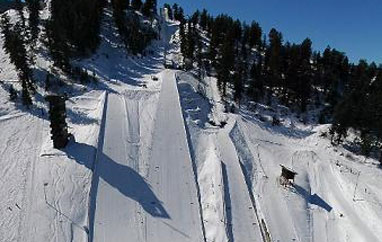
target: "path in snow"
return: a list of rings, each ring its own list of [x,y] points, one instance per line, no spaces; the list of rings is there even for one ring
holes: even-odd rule
[[[225,190],[225,199],[227,210],[228,233],[231,238],[231,241],[243,242],[262,241],[261,231],[257,221],[255,211],[251,201],[250,195],[246,184],[245,179],[240,167],[240,163],[234,146],[229,136],[229,133],[232,127],[228,127],[218,132],[218,142],[222,159],[223,178]]]
[[[202,229],[196,190],[196,186],[190,158],[174,75],[172,71],[165,71],[162,76],[163,80],[152,143],[152,158],[148,165],[147,177],[140,176],[138,165],[139,157],[137,149],[131,147],[139,145],[139,137],[144,132],[149,132],[149,130],[139,130],[139,118],[135,117],[139,112],[137,104],[133,102],[124,102],[123,97],[111,94],[108,101],[103,146],[96,173],[95,180],[99,179],[96,195],[96,203],[93,227],[94,225],[93,241],[130,241],[134,242],[147,241],[151,242],[170,241],[203,241]]]
[[[150,164],[148,179],[155,193],[160,199],[164,208],[167,212],[168,218],[157,218],[149,216],[147,222],[147,241],[204,241],[202,233],[202,223],[200,217],[195,180],[186,137],[186,133],[180,105],[179,96],[175,80],[174,72],[170,71],[164,71],[162,77],[162,85],[153,138],[152,157]]]

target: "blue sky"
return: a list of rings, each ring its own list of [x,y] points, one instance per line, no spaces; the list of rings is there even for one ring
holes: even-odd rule
[[[310,37],[316,50],[324,50],[328,45],[346,53],[352,62],[358,62],[360,58],[367,59],[369,62],[374,61],[382,64],[382,0],[261,0],[165,0],[160,0],[157,2],[161,5],[166,2],[172,4],[176,2],[184,8],[187,14],[192,12],[197,9],[205,8],[214,15],[221,13],[226,13],[249,23],[253,20],[258,21],[267,34],[272,27],[282,32],[285,40],[293,42],[301,42],[305,37]]]

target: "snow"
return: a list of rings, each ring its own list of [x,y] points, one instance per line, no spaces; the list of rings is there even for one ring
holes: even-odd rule
[[[376,190],[369,191],[369,195],[358,187],[358,192],[362,194],[363,201],[353,200],[353,195],[357,180],[358,172],[373,172],[373,178],[362,177],[366,184],[381,179],[381,170],[361,164],[357,164],[335,151],[328,141],[319,135],[324,127],[319,125],[309,134],[297,137],[288,130],[281,127],[274,128],[254,119],[239,118],[238,123],[231,135],[248,178],[254,195],[259,204],[259,208],[273,240],[320,241],[379,241],[378,236],[381,232],[380,220],[381,210],[377,209],[381,204],[381,197],[377,198]],[[279,164],[285,164],[298,172],[294,186],[290,188],[285,188],[279,185],[278,178],[281,172]],[[346,171],[342,167],[347,167]]]
[[[220,158],[218,157],[215,139],[216,139],[216,134],[201,136],[195,151],[198,155],[197,159],[200,163],[198,170],[198,181],[200,185],[203,216],[205,229],[206,229],[206,235],[207,241],[228,241],[228,235],[226,229],[227,220],[226,217],[226,204],[224,196],[224,189],[222,189],[223,183],[223,176]]]
[[[161,39],[153,42],[150,48],[155,54],[142,58],[130,56],[123,48],[113,27],[111,12],[105,9],[100,47],[96,54],[85,60],[76,60],[75,64],[95,73],[99,81],[85,86],[77,83],[63,89],[70,95],[67,104],[69,130],[75,137],[64,150],[56,150],[52,148],[46,102],[42,99],[45,94],[40,81],[34,107],[28,110],[10,101],[7,90],[11,84],[20,89],[15,70],[4,51],[0,47],[0,129],[2,140],[0,146],[0,241],[145,241],[152,242],[175,241],[231,242],[260,241],[381,241],[382,227],[382,171],[375,160],[356,155],[342,147],[333,147],[328,139],[320,135],[328,130],[328,125],[303,124],[284,107],[259,105],[255,113],[243,108],[236,114],[224,114],[224,107],[214,77],[207,77],[200,83],[191,72],[167,70],[163,67],[164,57],[176,64],[180,63],[178,23],[158,21],[162,24]],[[38,42],[39,50],[34,68],[36,77],[42,80],[52,64],[46,56],[46,49]],[[298,172],[293,186],[281,186],[279,180],[281,172],[280,163]],[[273,127],[268,120],[276,112],[280,117],[282,125]],[[50,12],[43,10],[44,19]],[[11,17],[15,16],[15,11],[9,11]]]
[[[80,116],[73,116],[73,118],[69,118],[71,127],[69,131],[73,134],[76,140],[71,142],[65,150],[59,151],[52,149],[52,143],[50,139],[50,130],[49,123],[43,120],[44,128],[43,132],[45,140],[41,145],[40,157],[34,170],[35,174],[32,184],[30,201],[31,205],[29,217],[26,221],[30,226],[24,234],[25,240],[38,241],[52,240],[56,238],[60,238],[64,240],[83,241],[87,238],[87,225],[88,214],[87,207],[89,200],[89,194],[92,176],[91,170],[94,165],[95,149],[99,131],[99,125],[101,121],[105,97],[105,92],[91,92],[85,96],[74,98],[69,106],[73,105],[72,110],[83,111],[80,113],[87,113],[86,117],[90,120],[94,120],[84,124],[85,118]],[[77,123],[73,121],[80,117],[81,122]]]
[[[133,100],[127,95],[121,97],[114,94],[108,96],[104,141],[96,172],[95,179],[99,180],[96,195],[94,225],[94,241],[121,241],[128,237],[134,241],[203,241],[202,231],[195,185],[195,181],[184,129],[174,75],[171,71],[166,71],[160,75],[163,82],[159,98],[155,95],[158,107],[156,112],[154,102],[145,105],[146,100]],[[152,152],[150,161],[141,158],[141,140],[153,131],[152,144],[148,149]],[[139,119],[144,119],[143,108],[149,108],[156,114],[149,117],[155,119],[155,127],[142,125]]]
[[[0,190],[1,194],[0,199],[1,206],[0,211],[1,216],[0,225],[0,241],[11,241],[20,239],[20,230],[24,227],[25,215],[26,217],[25,209],[28,205],[28,197],[30,182],[34,164],[37,159],[39,150],[38,141],[41,137],[41,124],[33,117],[24,115],[17,117],[17,116],[7,120],[0,121],[1,136],[4,141],[0,146],[1,161],[0,178],[1,185]]]
[[[262,237],[259,224],[254,205],[251,200],[250,193],[246,184],[244,175],[241,169],[239,160],[233,143],[229,136],[229,133],[232,128],[232,124],[228,124],[224,129],[219,132],[218,137],[219,150],[220,150],[222,158],[222,164],[226,201],[228,209],[227,208],[228,228],[231,234],[231,240],[236,241],[252,241],[254,240],[261,241]]]
[[[49,241],[56,237],[64,239],[72,238],[78,241],[82,238],[86,238],[87,203],[91,177],[91,171],[76,162],[81,162],[91,166],[95,149],[81,150],[77,149],[77,142],[86,143],[90,146],[95,144],[98,131],[98,123],[101,119],[100,112],[102,108],[104,93],[95,91],[72,99],[67,109],[74,110],[69,116],[70,132],[74,134],[77,139],[76,143],[70,144],[67,149],[61,151],[53,150],[50,138],[50,129],[45,115],[40,117],[26,112],[16,115],[12,118],[1,122],[2,136],[6,141],[2,147],[2,167],[1,171],[2,179],[2,194],[9,194],[2,197],[2,214],[6,214],[1,221],[0,241]],[[77,122],[79,118],[83,121],[92,121],[85,125]],[[35,109],[35,113],[41,111]],[[81,115],[77,113],[81,110]]]
[[[229,136],[230,131],[234,123],[234,119],[230,120],[229,125],[222,129],[213,126],[208,123],[209,119],[219,124],[216,120],[228,120],[222,112],[220,100],[216,99],[217,95],[216,86],[212,85],[207,87],[208,92],[201,92],[209,98],[207,98],[201,95],[198,81],[190,74],[181,72],[177,74],[184,116],[187,121],[187,125],[193,151],[194,161],[197,167],[197,173],[201,194],[202,209],[207,241],[261,241],[262,238],[254,207],[243,175],[235,148]]]

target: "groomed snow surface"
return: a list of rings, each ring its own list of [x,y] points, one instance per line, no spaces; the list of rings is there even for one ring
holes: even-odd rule
[[[159,96],[154,94],[142,97],[109,95],[107,106],[103,144],[98,158],[95,179],[98,180],[97,191],[93,194],[96,198],[95,208],[93,241],[123,241],[127,238],[131,241],[192,241],[199,242],[203,241],[202,226],[197,197],[196,187],[179,101],[175,78],[171,71],[164,71],[161,76],[162,82],[162,88]],[[152,144],[150,151],[146,150],[141,139],[147,138],[152,133]],[[140,157],[145,152],[151,152],[151,156],[146,160]],[[140,119],[149,119],[155,119],[145,123]],[[158,107],[155,102],[150,102],[150,97],[156,99]],[[145,108],[151,110],[144,113]]]
[[[0,129],[2,140],[0,144],[0,241],[113,242],[127,241],[136,242],[185,242],[320,241],[382,241],[382,173],[374,160],[355,155],[340,147],[335,148],[320,134],[328,130],[327,126],[315,126],[303,125],[293,116],[284,115],[281,127],[272,127],[262,116],[267,114],[259,109],[255,113],[242,109],[238,114],[225,114],[214,77],[207,77],[202,83],[195,79],[193,73],[163,69],[163,53],[167,53],[167,59],[176,62],[182,59],[179,53],[179,36],[176,23],[162,22],[161,40],[153,42],[154,55],[143,58],[129,57],[114,32],[111,13],[106,10],[102,33],[102,43],[98,52],[90,58],[77,63],[97,75],[98,83],[85,86],[77,84],[70,90],[67,105],[69,130],[75,137],[66,148],[60,151],[52,148],[47,110],[42,97],[44,93],[41,86],[33,108],[29,110],[9,101],[6,90],[12,84],[19,89],[15,72],[6,54],[0,49],[1,86],[0,91]],[[284,188],[279,182],[282,163],[298,172],[294,186]],[[35,69],[37,78],[51,66],[51,62],[40,53],[37,57]],[[39,44],[42,54],[47,51]],[[157,76],[160,80],[154,81],[151,76]]]

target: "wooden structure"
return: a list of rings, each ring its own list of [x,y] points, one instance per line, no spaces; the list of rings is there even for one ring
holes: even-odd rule
[[[282,169],[280,180],[281,185],[292,185],[295,177],[298,173],[294,171],[294,170],[283,165],[280,165]]]

